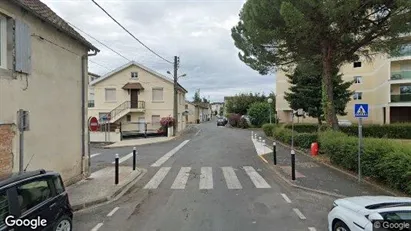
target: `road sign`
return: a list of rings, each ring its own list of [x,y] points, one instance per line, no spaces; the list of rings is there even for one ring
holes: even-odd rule
[[[95,117],[90,117],[89,120],[89,130],[92,131],[97,131],[99,126],[98,121],[99,120]]]
[[[354,109],[354,116],[357,118],[367,118],[369,113],[368,106],[368,104],[355,104]]]

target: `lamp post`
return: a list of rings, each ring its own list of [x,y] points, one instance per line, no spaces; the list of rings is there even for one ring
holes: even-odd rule
[[[269,117],[270,121],[270,125],[272,122],[272,104],[273,100],[270,98],[268,98],[267,102],[269,103],[270,113],[270,119]]]

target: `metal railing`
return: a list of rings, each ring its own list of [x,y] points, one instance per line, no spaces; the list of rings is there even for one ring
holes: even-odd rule
[[[391,102],[411,102],[411,93],[406,93],[404,94],[391,94]]]
[[[130,105],[130,108],[137,109],[145,109],[145,101],[139,101],[138,100],[137,105]]]
[[[137,105],[133,105],[132,106],[131,101],[126,101],[119,105],[107,114],[107,115],[110,119],[109,120],[116,117],[119,114],[125,110],[133,108],[134,109],[144,109],[145,107],[145,102],[143,101],[139,101],[138,100]]]
[[[411,79],[411,70],[409,71],[405,71],[391,72],[391,80],[396,80],[407,79]]]

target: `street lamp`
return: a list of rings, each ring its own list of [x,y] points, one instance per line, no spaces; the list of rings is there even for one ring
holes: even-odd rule
[[[268,98],[267,102],[268,102],[270,106],[269,105],[270,111],[270,125],[272,122],[272,104],[273,100],[270,98]]]

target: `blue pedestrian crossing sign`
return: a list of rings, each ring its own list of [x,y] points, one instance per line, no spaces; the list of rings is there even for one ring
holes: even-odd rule
[[[367,118],[369,113],[368,106],[368,104],[355,104],[354,109],[354,114],[356,118]]]

